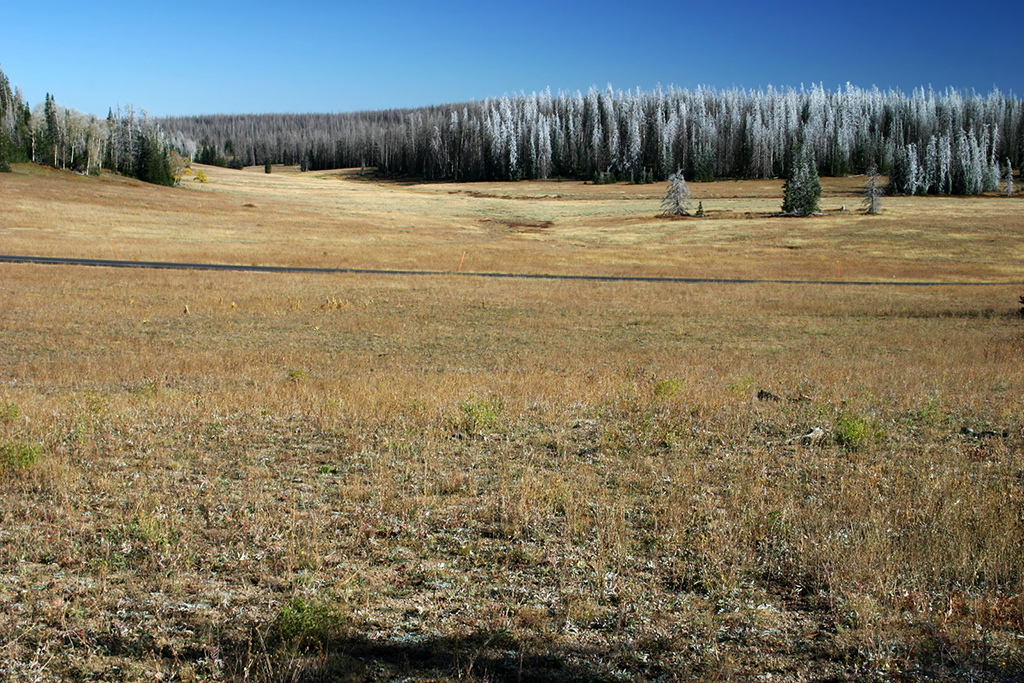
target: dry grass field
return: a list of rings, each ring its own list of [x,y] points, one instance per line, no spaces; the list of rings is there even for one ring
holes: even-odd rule
[[[147,260],[446,271],[432,276],[192,272],[0,264],[0,681],[672,681],[1020,680],[1024,671],[1024,321],[1017,312],[1024,289],[1024,278],[1024,198],[887,198],[880,217],[860,214],[860,178],[824,179],[823,216],[777,219],[782,181],[691,184],[708,217],[670,220],[658,216],[664,186],[594,185],[563,181],[457,185],[386,182],[352,173],[203,169],[211,182],[163,188],[19,166],[0,177],[0,253]],[[926,287],[624,282],[482,278],[456,273],[465,253],[465,272],[483,272],[959,283]]]

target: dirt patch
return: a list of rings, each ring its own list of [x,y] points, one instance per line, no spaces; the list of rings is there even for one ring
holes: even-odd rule
[[[497,219],[485,219],[482,223],[492,230],[496,229],[504,231],[516,233],[537,234],[542,233],[554,227],[554,221],[546,220],[541,221],[537,220],[523,219],[519,218],[505,219],[495,218]]]

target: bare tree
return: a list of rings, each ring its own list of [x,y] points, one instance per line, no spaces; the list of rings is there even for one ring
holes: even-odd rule
[[[662,199],[661,204],[666,215],[673,216],[688,216],[691,203],[691,196],[682,171],[678,170],[668,178],[668,190],[666,194]]]
[[[1013,195],[1014,188],[1013,171],[1012,165],[1008,157],[1006,163],[1005,186],[1005,194],[1009,197]]]
[[[884,193],[884,188],[878,181],[878,171],[876,166],[872,165],[868,172],[868,179],[865,186],[863,203],[867,214],[878,214],[881,210],[881,199]]]

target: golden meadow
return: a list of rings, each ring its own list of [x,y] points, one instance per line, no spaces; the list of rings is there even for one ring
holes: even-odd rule
[[[0,489],[0,676],[13,680],[728,680],[771,673],[774,680],[918,680],[941,676],[1007,681],[1024,671],[1024,405],[1024,322],[1017,311],[1024,284],[1024,223],[1020,198],[886,198],[879,217],[860,213],[861,178],[823,179],[822,216],[777,218],[782,181],[725,181],[690,185],[707,216],[670,221],[659,214],[663,185],[595,185],[569,181],[458,184],[387,182],[354,173],[203,169],[209,181],[162,189],[111,176],[83,177],[23,165],[0,177],[0,252],[137,260],[435,271],[435,275],[226,273],[0,264]],[[954,283],[934,287],[480,278],[479,272],[650,277]]]

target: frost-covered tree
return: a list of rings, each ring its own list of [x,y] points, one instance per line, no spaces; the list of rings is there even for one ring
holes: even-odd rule
[[[953,151],[952,182],[952,193],[958,195],[975,195],[980,194],[984,191],[985,183],[985,161],[982,149],[973,131],[969,133],[962,129],[957,136]]]
[[[997,191],[1001,174],[996,152],[999,133],[997,124],[991,127],[987,125],[982,135],[980,152],[982,157],[983,170],[982,177],[982,192]]]
[[[873,166],[868,170],[868,178],[865,185],[863,201],[866,213],[871,214],[878,214],[881,210],[881,199],[884,193],[884,189],[878,181],[878,174],[877,167]]]
[[[671,216],[688,216],[691,203],[691,195],[683,174],[682,170],[678,170],[668,178],[668,188],[666,193],[661,202],[665,214]]]
[[[202,116],[161,120],[168,142],[190,159],[206,147],[252,164],[270,156],[274,163],[300,163],[311,169],[373,165],[383,172],[464,181],[551,177],[639,179],[650,173],[664,181],[678,168],[697,181],[717,177],[771,178],[785,176],[797,141],[807,144],[822,174],[865,173],[873,163],[904,193],[956,193],[1001,182],[1001,167],[993,172],[993,159],[1024,159],[1024,106],[1019,99],[996,92],[988,96],[917,89],[911,94],[850,86],[834,92],[816,84],[809,89],[726,90],[670,88],[647,93],[592,89],[585,93],[513,95],[476,102],[400,110],[335,114]],[[235,152],[225,152],[231,139]]]
[[[813,154],[807,145],[802,145],[793,162],[784,186],[784,197],[782,212],[787,215],[798,216],[806,216],[819,212],[819,202],[822,190]]]
[[[1005,194],[1008,198],[1013,195],[1014,188],[1013,169],[1009,157],[1006,161],[1005,182]]]

